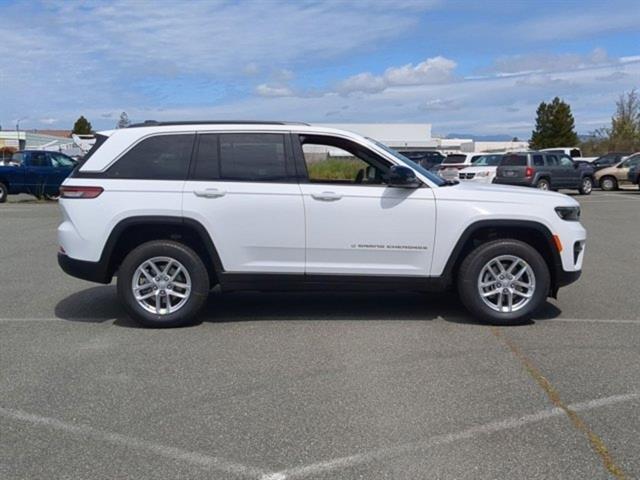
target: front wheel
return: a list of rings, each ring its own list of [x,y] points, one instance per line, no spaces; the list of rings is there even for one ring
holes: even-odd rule
[[[499,325],[511,325],[526,322],[530,317],[545,301],[550,288],[550,275],[548,267],[541,255],[530,245],[521,241],[504,239],[490,242],[481,245],[471,252],[463,261],[458,272],[458,293],[463,304],[474,316],[488,323]]]
[[[608,176],[603,178],[600,181],[600,185],[601,189],[605,191],[609,191],[618,190],[618,187],[617,180],[613,177]]]
[[[0,203],[5,203],[7,200],[8,193],[8,189],[6,185],[5,184],[0,182]]]
[[[584,177],[581,182],[579,189],[579,193],[583,195],[590,195],[593,189],[593,181],[591,177]]]
[[[119,297],[130,316],[141,324],[148,327],[170,327],[183,326],[193,323],[206,301],[209,291],[209,280],[206,268],[199,256],[190,247],[174,241],[159,240],[145,243],[131,251],[126,257],[119,268],[117,288]]]

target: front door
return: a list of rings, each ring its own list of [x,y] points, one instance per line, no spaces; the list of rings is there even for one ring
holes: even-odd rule
[[[572,159],[565,155],[559,158],[559,166],[558,171],[562,181],[562,185],[569,188],[577,188],[580,184],[581,174],[580,170]]]
[[[306,274],[429,276],[435,231],[435,203],[432,190],[427,187],[411,189],[389,187],[384,183],[391,163],[364,146],[343,138],[324,135],[300,135],[294,145],[306,176],[300,186],[304,200],[306,235]]]
[[[288,134],[264,133],[207,133],[198,135],[197,149],[189,178],[185,183],[183,194],[183,213],[185,217],[195,219],[205,226],[217,249],[224,271],[231,273],[304,273],[305,242],[304,235],[304,211],[300,188],[295,177],[290,151],[291,146]]]

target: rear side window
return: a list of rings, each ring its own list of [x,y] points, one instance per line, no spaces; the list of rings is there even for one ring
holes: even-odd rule
[[[558,159],[556,155],[546,155],[546,162],[548,166],[558,166]]]
[[[533,158],[533,165],[536,166],[540,167],[544,166],[544,160],[542,155],[534,155]]]
[[[502,160],[501,166],[527,166],[527,157],[524,155],[505,155]]]
[[[126,153],[108,170],[107,175],[112,178],[163,180],[184,180],[187,176],[194,138],[194,134],[178,134],[176,135],[159,135],[150,137],[143,140]]]
[[[466,155],[458,154],[450,154],[452,155],[449,155],[443,160],[442,164],[459,164],[464,163],[466,159]]]
[[[287,179],[284,134],[275,134],[248,133],[244,134],[219,134],[219,158],[220,164],[219,171],[220,179],[225,180],[248,181],[282,181]]]

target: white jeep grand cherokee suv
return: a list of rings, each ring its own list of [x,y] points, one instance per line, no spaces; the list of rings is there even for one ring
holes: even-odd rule
[[[59,228],[59,264],[67,274],[106,285],[116,274],[119,298],[130,315],[146,326],[175,326],[194,322],[211,289],[218,284],[222,291],[247,290],[330,289],[438,291],[455,287],[463,304],[476,317],[495,324],[519,323],[531,316],[558,288],[576,280],[581,272],[586,234],[579,221],[579,203],[565,195],[524,188],[447,182],[378,142],[348,132],[302,124],[270,122],[146,122],[138,126],[100,133],[93,149],[61,187],[62,222]]]

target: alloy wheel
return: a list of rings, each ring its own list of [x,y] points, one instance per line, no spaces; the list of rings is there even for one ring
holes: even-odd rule
[[[186,304],[190,297],[192,290],[192,282],[188,271],[181,263],[170,257],[161,256],[146,260],[138,266],[133,275],[131,287],[133,295],[138,305],[145,310],[156,315],[166,315],[176,312]]]
[[[502,255],[489,260],[482,269],[478,278],[477,286],[478,292],[483,302],[494,311],[502,313],[509,313],[517,311],[525,307],[531,300],[535,292],[536,284],[535,275],[530,265],[522,258],[512,255]]]

